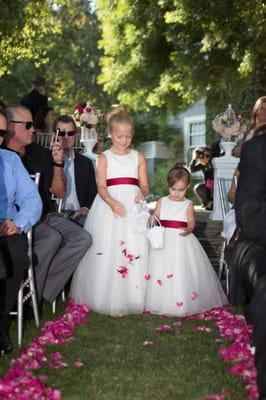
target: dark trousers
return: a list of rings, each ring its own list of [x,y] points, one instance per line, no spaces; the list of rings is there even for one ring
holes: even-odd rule
[[[241,274],[242,280],[248,299],[248,303],[244,306],[244,310],[247,314],[247,320],[253,324],[253,330],[254,344],[256,348],[255,359],[255,363],[257,371],[257,381],[259,392],[261,397],[266,397],[266,248],[260,245],[254,244],[245,256],[241,265]]]
[[[0,236],[0,263],[5,264],[0,267],[5,268],[7,273],[6,279],[0,279],[0,332],[6,331],[8,328],[8,316],[16,301],[19,288],[23,278],[24,273],[28,265],[29,260],[27,255],[28,243],[25,233],[20,235]]]
[[[201,184],[196,184],[193,189],[194,192],[199,198],[202,203],[203,206],[207,206],[207,205],[212,199],[212,193],[210,189],[204,184],[206,183],[199,183]]]

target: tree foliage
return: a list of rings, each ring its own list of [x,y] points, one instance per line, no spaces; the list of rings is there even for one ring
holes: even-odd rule
[[[254,96],[251,100],[250,91],[256,96],[266,92],[265,63],[265,0],[223,0],[145,0],[97,0],[97,12],[101,23],[102,35],[100,45],[104,52],[101,62],[102,70],[99,80],[104,86],[105,90],[118,96],[119,100],[136,110],[148,110],[154,107],[175,110],[186,107],[200,97],[206,98],[210,110],[214,101],[219,107],[234,99],[241,111],[254,102]]]
[[[30,90],[33,77],[37,74],[46,76],[48,83],[48,92],[50,103],[60,112],[72,112],[76,103],[83,101],[88,101],[100,108],[105,108],[106,104],[110,104],[112,97],[102,93],[102,89],[96,80],[99,73],[99,65],[98,60],[101,53],[97,44],[100,36],[97,18],[96,14],[92,11],[88,0],[57,0],[23,1],[11,2],[10,8],[4,1],[3,9],[6,15],[13,16],[12,23],[8,22],[7,27],[1,20],[1,26],[4,33],[2,37],[1,50],[6,46],[6,51],[1,60],[0,68],[2,72],[1,85],[1,97],[6,102],[17,102],[24,94]],[[27,27],[29,36],[23,36],[23,31]],[[36,20],[39,25],[35,26],[32,22]]]

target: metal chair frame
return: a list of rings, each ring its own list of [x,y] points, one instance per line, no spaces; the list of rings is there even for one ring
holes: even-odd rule
[[[57,207],[57,211],[59,214],[62,210],[63,203],[63,199],[61,198],[56,197],[54,194],[52,194],[51,199],[55,201],[56,201]],[[55,299],[52,304],[52,313],[55,314],[56,310],[56,304],[57,300]],[[64,302],[65,300],[65,290],[63,289],[61,293],[62,299]]]
[[[32,229],[27,233],[28,245],[28,250],[27,254],[30,261],[28,268],[27,274],[27,278],[23,280],[20,286],[17,299],[17,311],[10,312],[10,315],[16,315],[18,323],[18,345],[20,346],[22,342],[23,332],[23,306],[25,302],[31,298],[33,307],[33,310],[36,327],[39,327],[40,323],[36,288],[35,281],[34,271],[32,261],[32,241],[33,231]],[[39,184],[41,174],[39,172],[29,176],[35,181],[37,187]],[[24,289],[28,289],[26,294],[24,294]]]
[[[227,200],[227,194],[232,181],[232,179],[228,178],[224,178],[218,177],[217,179],[217,183],[220,201],[223,220],[224,221],[226,214],[230,208],[230,204]],[[225,273],[226,283],[226,293],[228,296],[229,290],[229,269],[225,261],[224,260],[224,254],[225,248],[229,241],[227,239],[223,239],[221,250],[218,275],[219,280],[221,280],[223,272]]]

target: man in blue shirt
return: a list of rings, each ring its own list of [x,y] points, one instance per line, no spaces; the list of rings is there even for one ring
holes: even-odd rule
[[[42,211],[42,203],[37,188],[36,184],[32,181],[18,156],[14,153],[0,148],[0,356],[9,352],[13,349],[8,333],[8,316],[15,303],[20,284],[23,278],[24,271],[27,267],[28,263],[27,252],[28,244],[26,234],[39,219]],[[7,132],[7,120],[4,111],[0,109],[0,145],[1,145]]]

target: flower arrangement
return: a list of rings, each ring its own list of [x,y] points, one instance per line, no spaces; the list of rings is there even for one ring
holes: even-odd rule
[[[97,115],[95,111],[89,104],[90,103],[78,103],[75,107],[74,116],[75,120],[79,123],[81,127],[84,126],[89,129],[90,129],[96,126],[99,120]]]
[[[221,135],[224,141],[234,141],[238,139],[243,139],[244,135],[248,128],[248,124],[246,120],[243,119],[240,115],[236,116],[230,104],[229,105],[228,109],[223,113],[216,116],[212,122],[212,126],[214,130]]]

